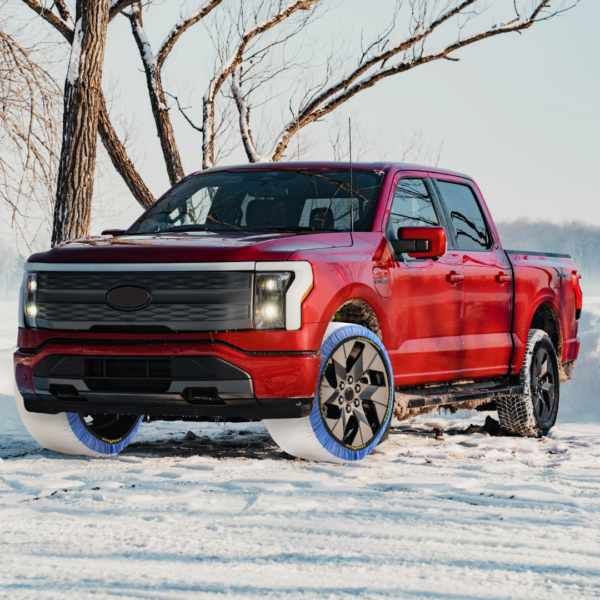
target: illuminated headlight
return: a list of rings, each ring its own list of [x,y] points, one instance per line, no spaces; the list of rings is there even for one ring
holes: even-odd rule
[[[280,273],[272,272],[270,273],[257,273],[256,276],[254,306],[254,324],[256,329],[276,329],[285,328],[286,324],[285,313],[285,294],[292,278],[292,273]]]
[[[36,327],[36,319],[38,311],[36,302],[37,284],[37,273],[26,273],[23,289],[23,306],[24,310],[25,324],[30,327]]]

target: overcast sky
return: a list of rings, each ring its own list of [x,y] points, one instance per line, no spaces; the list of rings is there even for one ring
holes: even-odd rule
[[[457,54],[461,62],[439,61],[386,80],[357,96],[348,107],[358,125],[378,140],[381,149],[370,152],[369,159],[399,160],[402,150],[402,138],[420,129],[434,147],[443,143],[440,166],[470,174],[477,180],[497,221],[523,217],[561,222],[579,220],[600,226],[600,199],[597,180],[600,131],[600,77],[599,52],[600,0],[584,0],[567,15],[535,26],[522,34],[505,35],[478,43]],[[143,161],[140,170],[157,196],[169,186],[147,98],[141,64],[126,19],[121,16],[111,24],[105,75],[105,87],[115,83],[119,94],[116,106],[125,106],[125,113],[137,124],[140,135],[136,149]],[[199,118],[200,101],[215,54],[205,29],[197,26],[186,33],[164,69],[170,89],[186,92],[194,115]],[[321,40],[347,32],[357,37],[362,27],[371,32],[385,24],[392,12],[394,0],[340,0],[337,8],[314,26]],[[172,0],[146,12],[146,28],[156,50],[180,11],[181,4]],[[186,173],[201,167],[200,136],[173,113],[174,122]],[[126,226],[139,212],[137,205],[124,195],[117,210],[94,220],[94,233],[106,226]],[[305,131],[319,142],[304,159],[331,159],[332,153],[326,124]],[[488,26],[494,16],[495,4],[478,20],[480,30]],[[245,162],[244,154],[236,153],[225,162]],[[183,13],[200,3],[187,2]]]

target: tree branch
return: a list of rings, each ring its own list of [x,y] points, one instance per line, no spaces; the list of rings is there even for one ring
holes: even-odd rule
[[[235,69],[232,76],[232,82],[231,86],[234,99],[238,108],[239,118],[239,123],[242,140],[249,161],[253,163],[260,161],[260,156],[256,149],[252,136],[249,123],[249,114],[250,110],[241,88],[241,82],[242,68],[239,64]]]
[[[169,33],[157,53],[156,60],[158,69],[162,68],[165,61],[173,47],[182,34],[193,25],[197,23],[207,16],[210,12],[220,4],[224,0],[207,0],[203,6],[193,11],[177,22],[177,23]]]
[[[203,101],[203,168],[211,168],[214,163],[214,107],[215,99],[225,81],[242,61],[244,52],[253,39],[266,32],[287,19],[300,10],[310,10],[322,0],[295,0],[265,21],[258,23],[253,27],[243,33],[237,44],[211,80]]]

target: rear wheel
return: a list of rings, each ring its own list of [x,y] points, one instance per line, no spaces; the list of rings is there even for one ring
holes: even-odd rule
[[[15,386],[15,398],[20,415],[29,433],[39,444],[48,449],[65,454],[95,457],[104,457],[117,454],[131,443],[144,417],[136,415],[115,415],[66,413],[50,414],[33,413],[26,410],[20,393]]]
[[[522,394],[502,397],[496,400],[500,425],[504,430],[517,435],[527,437],[539,437],[547,433],[555,423],[558,414],[560,389],[559,368],[556,352],[550,339],[544,331],[532,329],[529,333],[525,358],[520,374],[520,382],[524,390]]]
[[[377,337],[364,327],[335,323],[330,325],[321,349],[322,362],[317,391],[311,416],[299,419],[281,419],[264,421],[273,439],[287,452],[295,456],[312,460],[332,462],[343,462],[360,460],[369,454],[385,434],[391,419],[393,403],[393,379],[390,361],[383,345]]]

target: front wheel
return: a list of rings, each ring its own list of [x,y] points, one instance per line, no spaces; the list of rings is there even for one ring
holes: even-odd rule
[[[332,323],[328,328],[321,348],[322,360],[317,390],[312,412],[307,418],[266,420],[265,424],[276,443],[288,453],[294,456],[310,460],[339,463],[361,460],[370,453],[381,440],[391,419],[393,406],[393,377],[391,363],[382,342],[370,331],[361,326],[337,323]]]
[[[498,415],[501,427],[506,431],[524,437],[539,437],[546,434],[555,423],[558,414],[560,385],[558,360],[555,349],[550,339],[543,330],[532,329],[529,333],[524,361],[519,377],[524,390],[522,394],[501,397],[496,400]]]
[[[33,413],[26,410],[22,396],[15,385],[15,398],[19,412],[25,426],[30,434],[39,444],[48,449],[65,454],[95,457],[105,457],[117,454],[129,444],[137,432],[142,421],[143,417],[138,415],[116,415],[65,413],[51,414]]]

